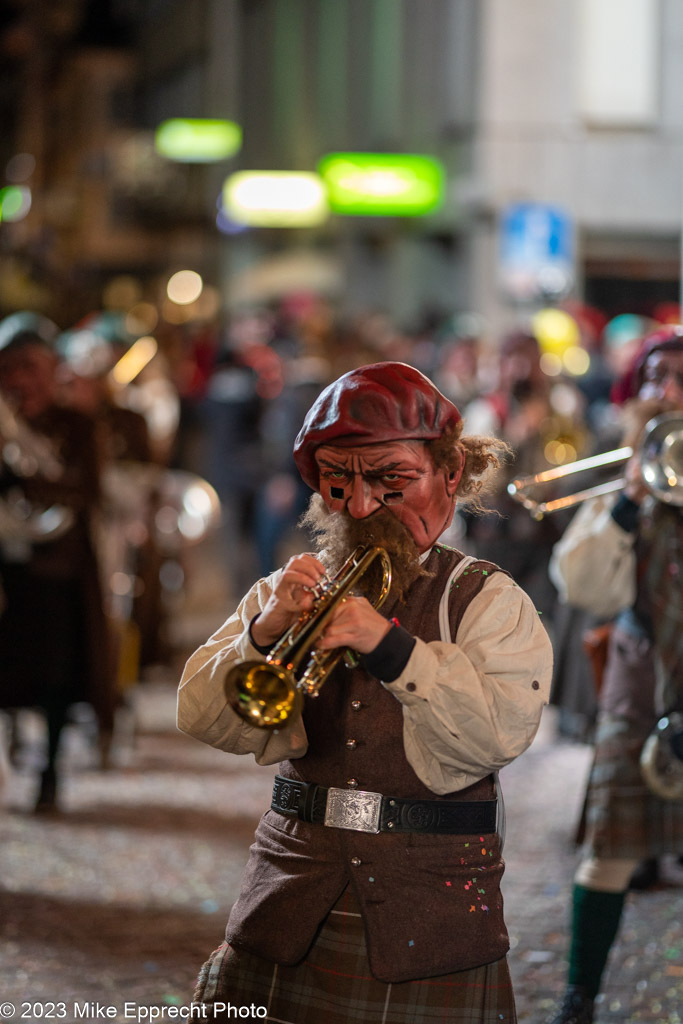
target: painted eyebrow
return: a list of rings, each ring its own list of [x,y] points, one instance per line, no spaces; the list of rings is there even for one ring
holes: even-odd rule
[[[414,472],[421,476],[424,471],[418,467],[406,467],[399,461],[395,461],[369,470],[362,475],[368,477],[381,477],[391,472],[396,471],[401,474],[405,475]]]
[[[421,476],[425,471],[418,467],[404,467],[400,460],[385,464],[378,467],[369,469],[361,474],[363,476],[367,478],[380,478],[390,472],[397,470],[403,473],[408,473],[415,472]],[[338,472],[344,472],[348,474],[353,475],[352,469],[343,464],[337,464],[323,457],[319,457],[319,464],[322,468],[323,466]]]
[[[346,465],[342,464],[337,464],[328,460],[324,458],[320,457],[319,460],[319,464],[321,467],[324,466],[328,468],[336,471],[351,472]]]

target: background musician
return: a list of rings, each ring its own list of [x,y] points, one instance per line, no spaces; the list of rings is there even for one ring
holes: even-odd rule
[[[618,498],[595,498],[581,508],[555,550],[550,571],[565,601],[604,617],[617,616],[610,638],[605,674],[600,694],[594,763],[588,785],[586,812],[587,846],[575,877],[568,989],[555,1024],[589,1024],[593,1019],[593,1001],[599,990],[603,971],[618,929],[626,892],[633,872],[640,860],[683,851],[683,799],[662,799],[650,792],[641,775],[640,758],[643,745],[662,714],[683,708],[683,508],[654,497],[644,481],[638,444],[646,423],[659,413],[683,412],[683,327],[670,325],[647,336],[631,370],[619,384],[616,397],[624,404],[625,443],[636,451],[627,464],[624,489]]]
[[[3,457],[0,461],[0,497],[8,508],[22,508],[26,513],[25,528],[5,529],[0,534],[0,577],[6,605],[0,616],[0,707],[11,709],[39,706],[46,715],[48,738],[47,760],[41,775],[36,810],[54,809],[57,805],[57,755],[60,736],[71,703],[88,700],[96,712],[103,751],[111,740],[115,699],[110,638],[105,618],[92,533],[100,502],[100,458],[94,421],[83,413],[62,407],[57,400],[56,326],[43,317],[22,312],[0,322],[0,394],[16,419],[18,438],[0,437]],[[62,521],[62,528],[44,533],[29,529],[40,511],[49,509]]]

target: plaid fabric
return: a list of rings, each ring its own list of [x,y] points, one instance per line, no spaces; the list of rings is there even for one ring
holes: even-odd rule
[[[646,563],[645,576],[645,589],[649,597],[655,644],[658,685],[658,711],[665,713],[675,708],[683,709],[683,576],[681,562],[683,547],[683,515],[678,507],[670,508],[658,502],[648,525],[645,540],[649,547],[649,556]]]
[[[639,758],[647,734],[642,725],[606,714],[600,717],[597,731],[595,756],[590,777],[587,810],[587,839],[592,853],[597,857],[641,859],[669,854],[679,855],[683,847],[683,801],[667,801],[659,799],[648,790],[641,775]]]
[[[201,970],[193,1002],[209,1007],[208,1017],[217,1021],[234,1020],[241,1007],[255,1007],[252,1017],[278,1024],[371,1024],[502,1024],[515,1024],[517,1018],[507,962],[504,958],[486,966],[432,978],[391,984],[378,981],[370,973],[360,907],[348,887],[327,916],[305,960],[293,967],[283,967],[223,943]]]
[[[640,756],[644,743],[658,720],[653,707],[655,684],[652,645],[644,638],[634,636],[616,625],[612,632],[605,679],[601,693],[602,709],[596,730],[594,759],[590,774],[586,804],[586,835],[590,854],[598,857],[641,859],[669,854],[679,855],[683,848],[683,801],[661,800],[650,792],[643,780],[640,768]]]

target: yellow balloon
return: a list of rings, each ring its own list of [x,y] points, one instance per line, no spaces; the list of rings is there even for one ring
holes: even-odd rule
[[[545,352],[553,353],[561,356],[566,349],[580,344],[580,332],[577,322],[567,313],[558,309],[548,308],[539,311],[533,316],[532,323],[533,332],[541,348]]]

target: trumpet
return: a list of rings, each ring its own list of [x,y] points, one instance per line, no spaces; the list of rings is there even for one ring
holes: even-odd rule
[[[642,476],[651,493],[659,500],[675,506],[683,506],[683,414],[673,412],[654,417],[645,426],[642,440],[638,449],[626,446],[512,481],[507,488],[509,494],[526,508],[536,520],[541,520],[546,514],[573,507],[589,499],[621,490],[625,484],[624,478],[618,478],[546,501],[539,501],[528,494],[532,488],[586,471],[626,463],[637,451],[640,455]]]
[[[316,650],[315,642],[324,629],[338,605],[357,583],[377,558],[381,560],[382,578],[380,590],[373,607],[378,610],[387,597],[391,584],[391,563],[387,552],[381,547],[364,547],[359,545],[333,578],[324,578],[314,589],[314,603],[272,648],[265,661],[243,661],[229,669],[224,682],[224,691],[229,704],[238,715],[254,726],[272,730],[283,724],[302,705],[303,693],[313,698],[318,697],[321,686],[341,659],[351,668],[357,663],[357,655],[348,649],[340,648],[323,651]]]

